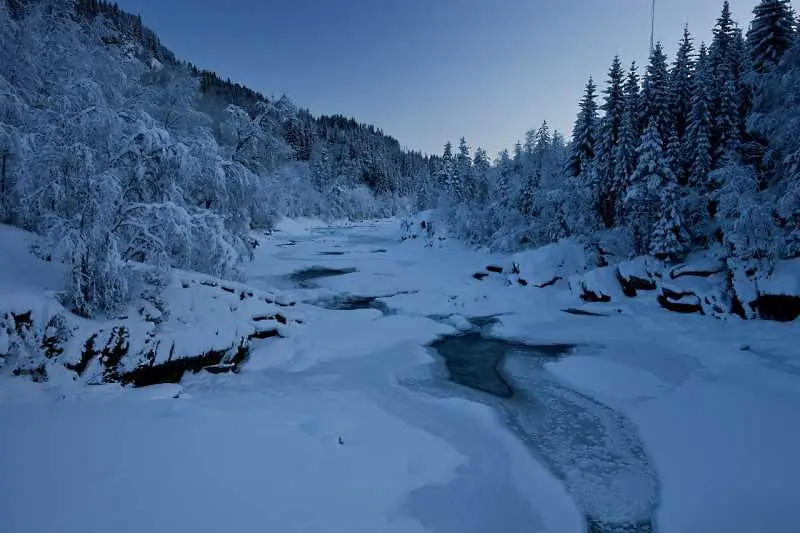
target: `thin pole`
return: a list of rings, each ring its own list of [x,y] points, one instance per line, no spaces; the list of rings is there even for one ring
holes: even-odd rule
[[[650,53],[652,54],[654,46],[654,39],[655,5],[655,0],[652,0],[651,7],[651,22],[650,45]]]

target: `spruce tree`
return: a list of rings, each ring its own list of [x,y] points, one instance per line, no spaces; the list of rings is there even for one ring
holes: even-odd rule
[[[441,158],[441,166],[438,170],[437,177],[440,187],[445,190],[451,190],[454,177],[454,160],[452,152],[452,144],[448,141],[444,147],[443,154]]]
[[[454,179],[452,189],[456,199],[460,201],[465,201],[471,197],[472,177],[472,160],[466,140],[463,136],[459,142],[458,152],[455,157],[454,174]]]
[[[711,119],[712,92],[713,82],[711,66],[705,45],[701,43],[692,90],[692,108],[688,126],[686,142],[683,149],[690,157],[691,165],[688,180],[689,185],[697,190],[701,194],[708,192],[707,179],[708,173],[711,169],[711,146],[710,139],[712,126]]]
[[[639,79],[635,62],[633,62],[628,74],[624,88],[624,107],[618,142],[615,153],[615,158],[613,190],[613,194],[615,201],[615,220],[619,222],[623,216],[623,205],[629,178],[636,166],[637,160],[636,152],[641,134],[637,127],[639,103]]]
[[[746,65],[745,54],[746,50],[741,30],[732,18],[729,1],[725,0],[722,11],[713,30],[713,38],[708,54],[713,79],[711,112],[712,128],[710,140],[714,157],[713,166],[717,167],[723,164],[723,157],[733,149],[738,149],[741,139],[741,134],[745,129],[744,118],[749,108],[748,93],[743,82],[743,70]],[[738,130],[738,134],[734,134],[734,129]]]
[[[675,129],[679,139],[684,139],[691,110],[692,86],[692,79],[695,66],[694,61],[694,46],[692,38],[686,25],[670,74],[670,105],[672,110]]]
[[[552,138],[549,126],[545,120],[537,131],[535,137],[535,142],[536,148],[540,150],[543,149],[551,144]]]
[[[685,252],[690,238],[684,222],[680,207],[680,193],[677,184],[673,181],[668,181],[662,184],[658,194],[658,215],[652,230],[650,245],[650,252],[656,257],[663,260],[674,261],[681,259]]]
[[[669,136],[672,125],[672,119],[670,110],[669,77],[666,58],[661,43],[656,43],[651,54],[643,84],[640,122],[647,125],[652,124],[657,128],[660,138],[665,141]]]
[[[713,32],[713,36],[712,43],[709,49],[709,56],[712,68],[713,75],[718,83],[722,80],[726,80],[735,74],[736,57],[736,42],[737,36],[740,32],[738,26],[732,17],[729,1],[725,0],[720,16],[717,20]]]
[[[674,176],[669,168],[662,148],[663,142],[660,137],[655,121],[652,121],[642,137],[638,152],[639,160],[636,168],[630,179],[625,201],[625,218],[633,236],[635,250],[637,254],[643,254],[650,253],[653,242],[653,233],[662,209],[661,200],[661,188],[668,185],[674,184]]]
[[[731,158],[736,158],[741,144],[741,122],[739,118],[739,112],[735,84],[734,80],[730,79],[724,83],[719,99],[719,107],[714,128],[716,132],[716,145],[712,153],[715,168],[723,166],[730,162]]]
[[[791,45],[794,37],[794,23],[793,12],[789,0],[762,0],[753,10],[754,17],[747,33],[747,45],[752,67],[756,72],[761,73],[777,64],[783,55]]]
[[[584,93],[580,103],[580,109],[573,130],[570,157],[568,163],[569,172],[574,178],[586,174],[595,159],[598,118],[598,110],[596,100],[596,86],[590,76],[586,85]]]
[[[613,227],[615,220],[615,208],[617,200],[614,193],[614,181],[616,173],[616,159],[625,108],[625,93],[624,88],[625,76],[619,56],[615,56],[609,71],[607,86],[604,91],[605,99],[602,108],[605,114],[600,123],[600,129],[598,141],[597,159],[598,201],[597,209],[600,217],[606,227]]]

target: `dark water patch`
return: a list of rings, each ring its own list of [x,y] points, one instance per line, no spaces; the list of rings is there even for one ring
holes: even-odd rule
[[[614,523],[604,522],[587,516],[587,533],[653,533],[655,530],[652,520],[648,520],[625,523]]]
[[[568,308],[561,311],[573,315],[583,316],[604,317],[608,317],[609,315],[576,308]]]
[[[584,515],[587,529],[590,533],[652,533],[654,529],[652,518],[658,503],[658,483],[652,466],[634,425],[622,414],[588,396],[568,387],[546,368],[545,364],[567,355],[575,346],[562,344],[537,346],[487,337],[477,331],[444,338],[431,345],[443,359],[450,380],[491,396],[485,396],[483,401],[499,410],[509,427],[543,463],[563,482]]]
[[[514,394],[514,390],[506,380],[501,369],[506,354],[511,350],[535,353],[539,355],[557,357],[566,353],[573,347],[569,345],[559,345],[536,347],[514,342],[484,337],[481,332],[472,332],[461,335],[447,337],[430,345],[443,357],[450,380],[473,389],[483,391],[499,398],[510,399]]]
[[[390,314],[390,309],[388,305],[378,300],[379,297],[344,296],[318,302],[316,305],[323,308],[333,310],[347,310],[372,309],[379,310],[382,314],[386,315]]]
[[[312,281],[323,278],[344,275],[356,272],[358,270],[351,268],[340,269],[323,267],[311,267],[298,271],[297,271],[288,276],[290,280],[296,283],[302,288],[313,288],[316,286]]]

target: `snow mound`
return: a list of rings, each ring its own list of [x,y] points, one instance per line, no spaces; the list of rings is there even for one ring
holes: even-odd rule
[[[565,240],[536,249],[513,254],[511,258],[512,264],[506,266],[507,270],[518,274],[520,280],[524,280],[526,284],[536,287],[548,286],[568,277],[585,271],[587,266],[585,249],[580,243],[570,240]]]
[[[778,261],[771,275],[764,279],[758,281],[758,288],[761,295],[780,295],[800,297],[800,257],[795,259]]]
[[[694,252],[687,257],[685,262],[671,269],[669,273],[669,277],[674,279],[686,276],[702,277],[706,278],[722,272],[727,268],[724,260],[720,256],[716,250],[702,250],[704,251]]]
[[[569,286],[572,294],[587,302],[605,302],[618,301],[624,296],[621,288],[616,267],[612,266],[607,266],[592,270],[583,274],[569,277]]]

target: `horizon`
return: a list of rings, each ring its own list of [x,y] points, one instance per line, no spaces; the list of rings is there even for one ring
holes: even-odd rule
[[[472,149],[483,146],[493,158],[545,122],[569,138],[583,88],[590,74],[601,92],[614,54],[619,54],[626,70],[634,60],[642,73],[648,54],[650,27],[650,2],[642,0],[615,0],[613,6],[583,5],[581,0],[567,0],[556,6],[521,0],[506,0],[500,10],[475,0],[424,5],[424,0],[388,1],[377,7],[364,0],[351,0],[332,6],[317,6],[313,0],[302,0],[289,5],[242,0],[226,7],[206,0],[175,0],[168,5],[152,0],[119,0],[120,7],[140,17],[179,58],[275,99],[284,94],[315,115],[342,115],[376,127],[396,139],[407,150],[439,155],[446,142],[456,144],[463,136]],[[711,30],[722,8],[722,0],[706,0],[700,5],[690,0],[676,0],[656,8],[655,40],[662,43],[671,60],[686,23],[696,43],[710,42]],[[755,1],[731,1],[734,19],[746,30]],[[587,31],[555,32],[574,16]],[[266,24],[266,31],[257,31],[261,23],[278,17],[284,24]],[[629,31],[614,31],[621,19]],[[553,45],[563,51],[558,56],[548,51]],[[559,60],[565,54],[571,61]]]

